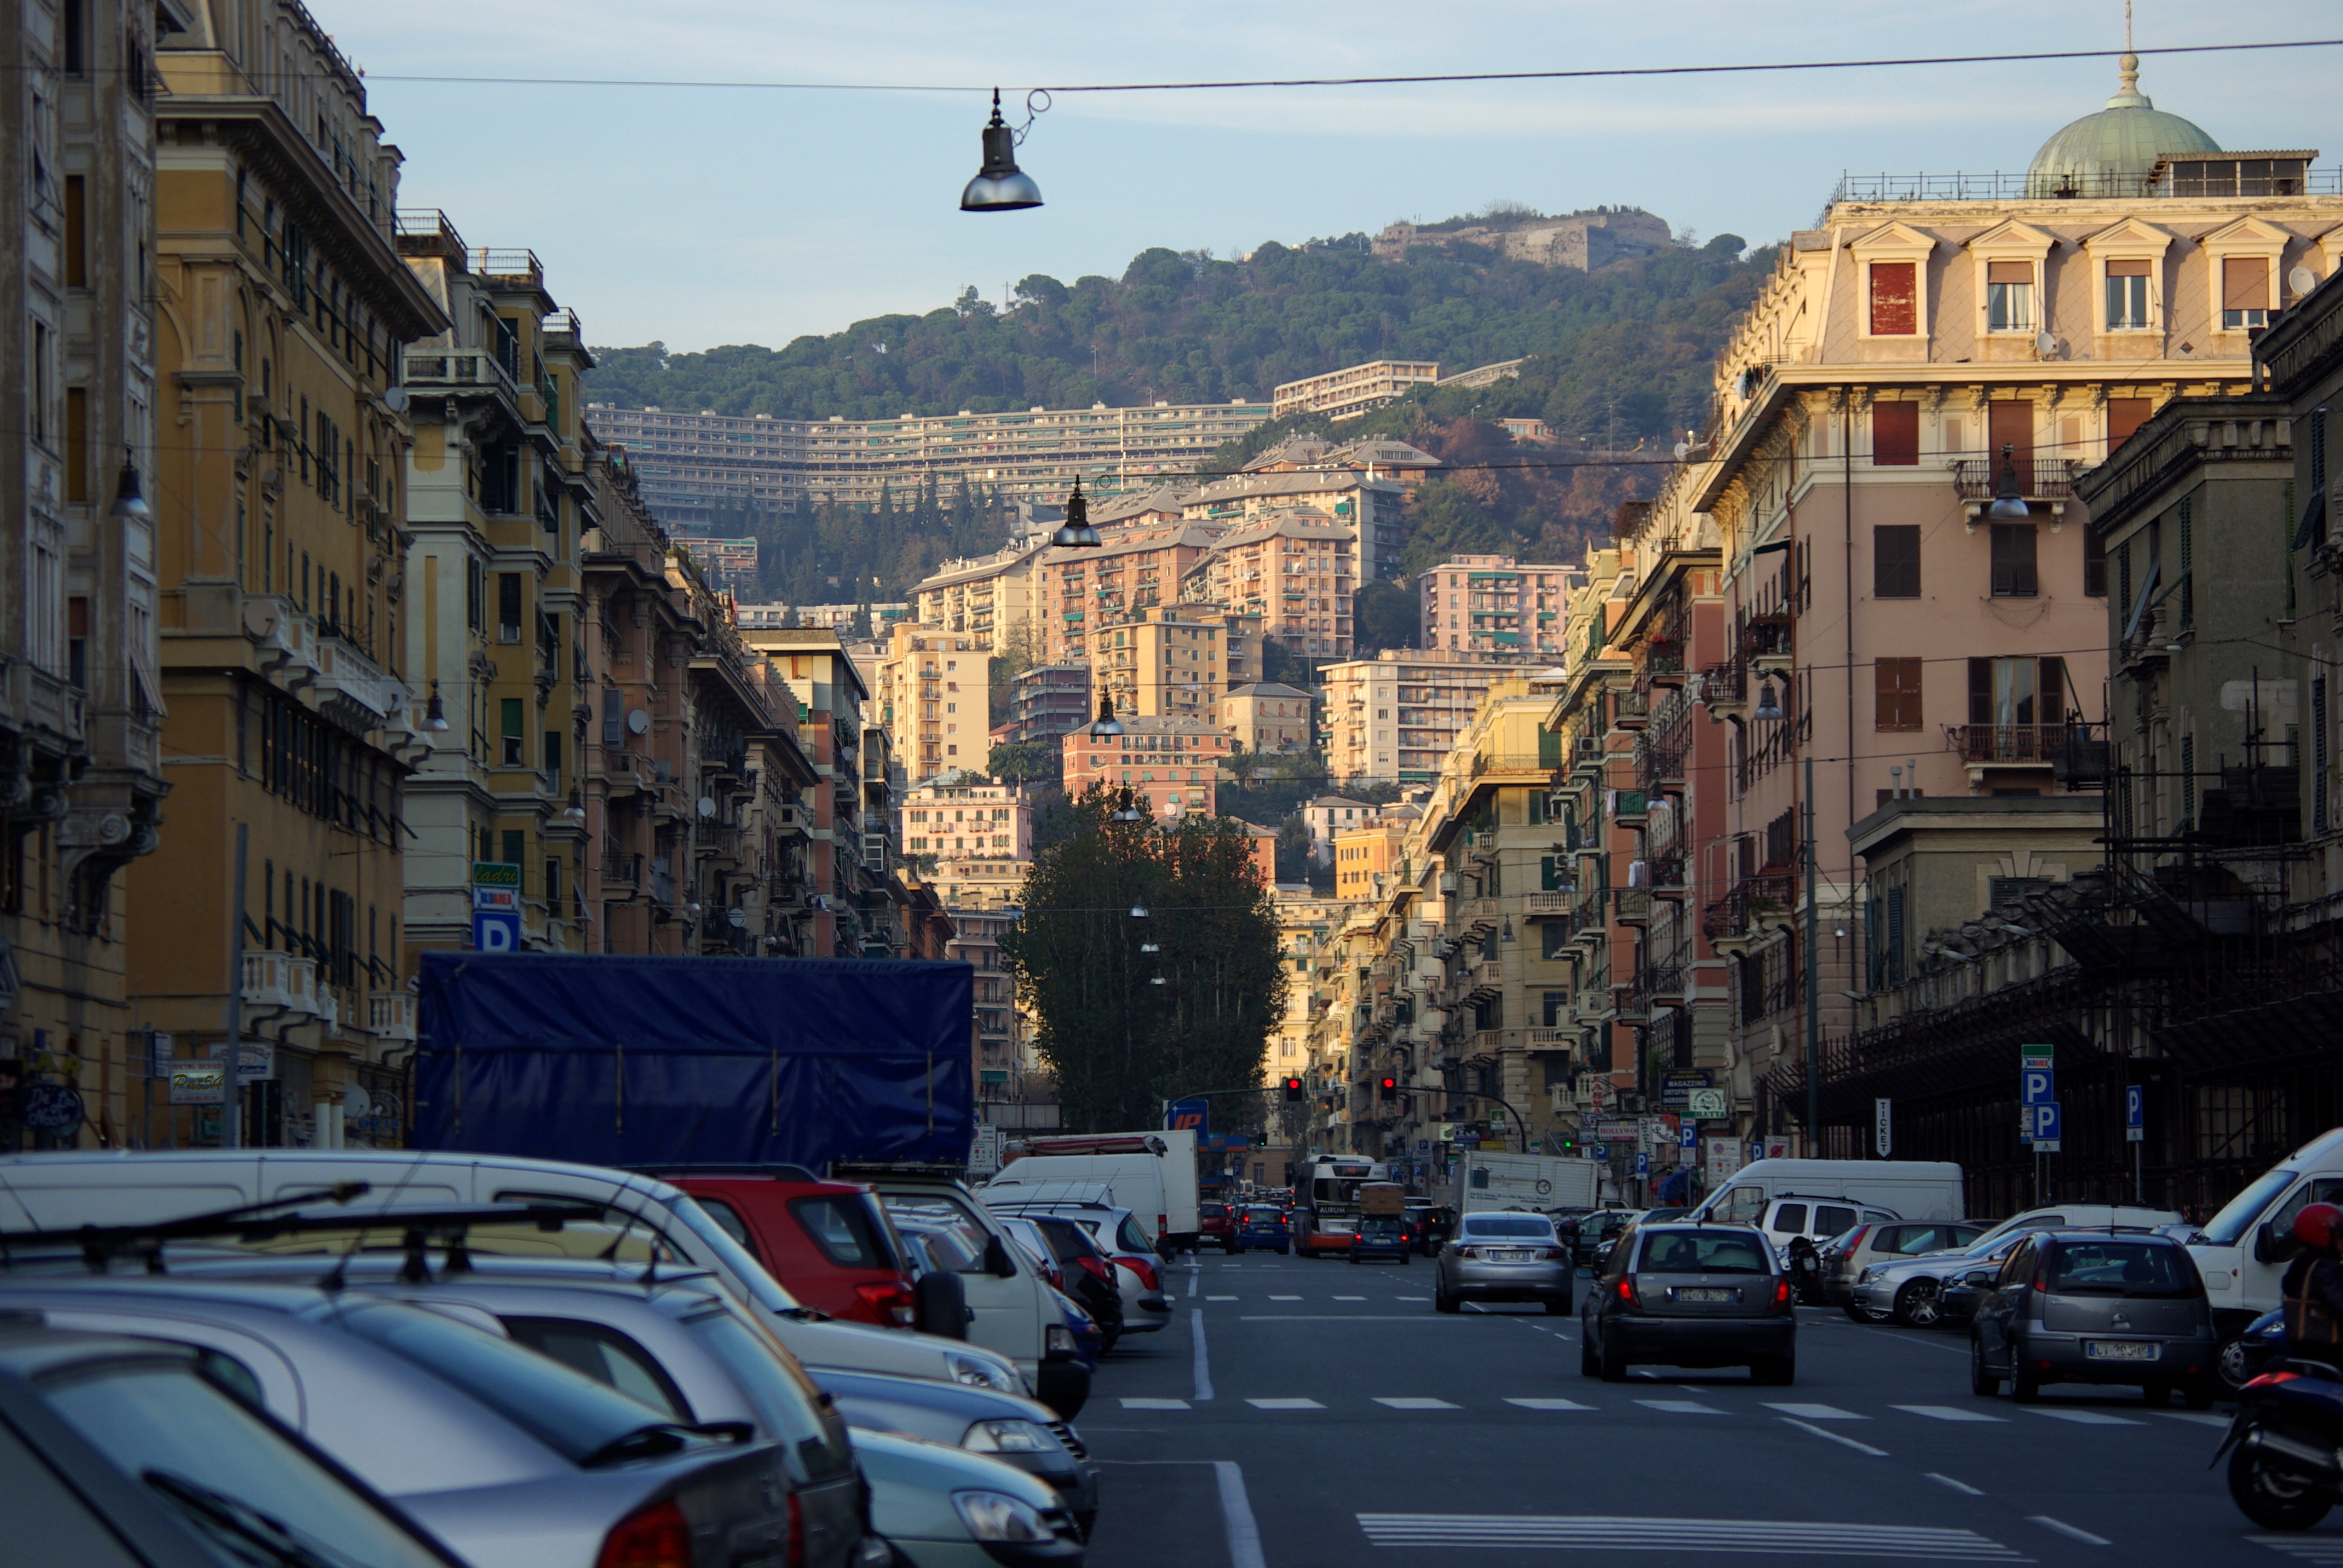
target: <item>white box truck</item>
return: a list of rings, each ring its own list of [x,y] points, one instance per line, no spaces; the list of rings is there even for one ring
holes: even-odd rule
[[[1460,1212],[1510,1209],[1549,1211],[1563,1209],[1593,1210],[1596,1205],[1596,1185],[1600,1169],[1594,1161],[1540,1155],[1474,1151],[1461,1156],[1467,1178],[1457,1207]]]
[[[985,1183],[983,1194],[989,1203],[1014,1192],[1031,1201],[1104,1201],[1130,1210],[1161,1251],[1195,1250],[1200,1226],[1196,1134],[1192,1129],[1151,1132],[1040,1136],[1024,1141],[1021,1151],[1012,1146],[1004,1166]]]

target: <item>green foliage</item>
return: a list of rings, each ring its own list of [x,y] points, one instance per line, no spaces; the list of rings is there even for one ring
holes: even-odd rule
[[[789,515],[759,510],[716,514],[709,531],[716,537],[754,537],[759,541],[759,591],[762,598],[794,604],[900,602],[910,587],[945,560],[989,552],[1006,541],[1013,517],[992,492],[960,485],[944,498],[932,484],[900,497],[884,492],[875,508],[865,510],[824,500]]]
[[[1269,1039],[1286,1004],[1276,920],[1245,833],[1220,819],[1190,818],[1161,830],[1151,821],[1113,821],[1111,798],[1096,787],[1068,805],[1073,830],[1038,854],[1022,892],[1023,916],[1001,939],[1002,960],[1036,1011],[1038,1050],[1058,1082],[1068,1124],[1074,1131],[1110,1131],[1156,1126],[1162,1101],[1192,1091],[1241,1086],[1260,1081]]]
[[[1420,606],[1416,596],[1391,580],[1379,578],[1365,585],[1354,594],[1353,618],[1353,657],[1364,658],[1382,649],[1418,647]]]
[[[1062,751],[1055,738],[996,745],[988,756],[987,773],[1010,784],[1039,783],[1053,787],[1061,785]]]

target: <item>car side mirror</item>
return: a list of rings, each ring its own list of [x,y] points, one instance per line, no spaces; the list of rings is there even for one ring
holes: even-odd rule
[[[1001,1239],[996,1235],[989,1238],[983,1254],[983,1265],[988,1273],[1003,1278],[1015,1277],[1018,1271],[1015,1263]]]
[[[1989,1269],[1974,1270],[1963,1276],[1962,1282],[1967,1285],[1989,1289],[1993,1287],[1998,1271]]]
[[[2257,1229],[2254,1252],[2257,1261],[2269,1263],[2288,1261],[2299,1249],[2300,1243],[2292,1234],[2290,1226],[2282,1230],[2279,1221],[2273,1221]]]

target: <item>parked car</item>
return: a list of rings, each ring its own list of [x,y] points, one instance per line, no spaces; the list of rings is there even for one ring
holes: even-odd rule
[[[1595,1211],[1581,1216],[1572,1242],[1574,1259],[1579,1267],[1592,1267],[1599,1262],[1602,1253],[1637,1216],[1641,1211],[1616,1208]]]
[[[1123,1306],[1123,1333],[1159,1332],[1169,1319],[1172,1305],[1162,1288],[1159,1258],[1130,1210],[1087,1202],[1031,1202],[1014,1200],[1005,1193],[1002,1201],[987,1205],[997,1214],[1056,1215],[1081,1226],[1117,1269]]]
[[[1435,1311],[1459,1312],[1463,1301],[1541,1302],[1548,1315],[1565,1315],[1571,1309],[1574,1270],[1549,1220],[1542,1214],[1511,1211],[1468,1212],[1460,1219],[1454,1234],[1438,1254],[1434,1284]]]
[[[1790,1196],[1769,1201],[1761,1207],[1755,1219],[1748,1221],[1763,1231],[1778,1252],[1785,1251],[1792,1241],[1801,1237],[1818,1242],[1854,1230],[1858,1224],[1878,1225],[1896,1222],[1900,1217],[1890,1211],[1835,1199]],[[1647,1215],[1652,1221],[1676,1216]]]
[[[1357,1231],[1353,1232],[1349,1254],[1350,1261],[1354,1264],[1374,1258],[1395,1258],[1404,1265],[1412,1262],[1413,1251],[1403,1219],[1398,1216],[1369,1216],[1363,1218]]]
[[[1075,1301],[1101,1341],[1103,1350],[1111,1350],[1122,1329],[1122,1302],[1115,1270],[1081,1227],[1055,1215],[1002,1215],[1001,1224],[1021,1241],[1044,1271],[1054,1289]]]
[[[729,1539],[787,1539],[792,1489],[784,1450],[745,1427],[707,1432],[507,1339],[478,1308],[470,1320],[352,1292],[246,1282],[138,1277],[64,1279],[9,1276],[0,1280],[0,1309],[37,1312],[53,1327],[146,1339],[202,1351],[248,1398],[398,1504],[477,1568],[588,1567],[617,1559],[629,1542],[655,1538],[688,1519]],[[843,1536],[806,1537],[808,1563],[844,1568],[860,1546],[859,1523]]]
[[[1936,1328],[1944,1322],[1943,1285],[1946,1281],[1987,1266],[1996,1269],[2023,1237],[2023,1232],[2001,1232],[1998,1228],[1957,1249],[1898,1259],[1884,1259],[1863,1267],[1849,1292],[1848,1314],[1863,1321],[1879,1322],[1891,1318],[1909,1328]]]
[[[1096,1321],[1081,1303],[1061,1292],[1058,1295],[1059,1305],[1066,1326],[1073,1337],[1077,1361],[1090,1372],[1094,1375],[1105,1348],[1105,1340]]]
[[[1633,1364],[1648,1363],[1684,1367],[1748,1366],[1755,1381],[1778,1384],[1794,1382],[1796,1326],[1789,1281],[1767,1240],[1752,1227],[1666,1223],[1634,1226],[1614,1247],[1604,1271],[1586,1294],[1581,1312],[1582,1374],[1623,1382]]]
[[[1235,1252],[1236,1211],[1232,1205],[1222,1201],[1211,1200],[1199,1202],[1199,1247],[1209,1245],[1216,1246],[1224,1252]]]
[[[11,1562],[93,1568],[249,1568],[256,1562],[293,1562],[295,1551],[353,1568],[464,1568],[459,1560],[364,1482],[236,1392],[235,1369],[187,1344],[15,1326],[0,1331],[0,1469],[10,1499],[5,1528]]]
[[[1235,1251],[1267,1250],[1288,1255],[1291,1251],[1291,1231],[1285,1211],[1274,1204],[1258,1203],[1245,1206],[1241,1211],[1235,1236]]]
[[[831,1373],[822,1382],[856,1433],[859,1453],[865,1430],[882,1430],[978,1452],[1023,1471],[1051,1487],[1074,1516],[1085,1538],[1100,1507],[1101,1467],[1091,1459],[1075,1427],[1039,1402],[983,1390],[939,1387],[924,1381],[858,1373]]]
[[[2046,1383],[2069,1382],[2139,1385],[2150,1404],[2164,1404],[2177,1389],[2192,1410],[2208,1408],[2216,1393],[2214,1324],[2205,1285],[2185,1247],[2168,1238],[2151,1234],[2068,1231],[2026,1234],[1989,1282],[1976,1312],[1971,1342],[1972,1391],[1988,1398],[2006,1381],[2016,1401],[2032,1402]]]
[[[1994,1224],[1980,1239],[1997,1240],[2009,1233],[2066,1228],[2117,1229],[2127,1231],[2151,1231],[2183,1222],[2177,1211],[2124,1205],[2054,1204],[2036,1207]]]
[[[1079,1568],[1087,1554],[1079,1523],[1054,1492],[1037,1479],[989,1455],[891,1432],[857,1428],[853,1436],[866,1473],[872,1478],[871,1529],[891,1547],[890,1568]]]
[[[1089,1396],[1090,1370],[1079,1359],[1076,1341],[1058,1302],[1063,1298],[1051,1282],[1055,1268],[1038,1241],[1024,1240],[1002,1228],[979,1231],[940,1213],[906,1210],[893,1216],[914,1259],[921,1288],[932,1278],[947,1275],[962,1281],[1015,1271],[1031,1277],[1051,1320],[1043,1332],[1047,1351],[1035,1394],[1069,1418],[1078,1413]],[[971,1307],[967,1315],[972,1323],[976,1314]]]
[[[694,1167],[649,1171],[689,1195],[738,1242],[800,1302],[839,1319],[891,1328],[919,1326],[909,1263],[872,1189],[862,1183],[820,1181],[785,1166],[781,1176],[768,1170]]]
[[[2223,1342],[2215,1364],[2224,1388],[2233,1392],[2268,1369],[2272,1362],[2284,1358],[2288,1352],[2283,1309],[2265,1313],[2252,1322],[2246,1330]]]
[[[1904,1221],[1889,1223],[1865,1223],[1836,1239],[1823,1250],[1824,1293],[1827,1303],[1842,1306],[1857,1321],[1884,1321],[1887,1313],[1857,1312],[1852,1306],[1852,1286],[1864,1270],[1874,1263],[1962,1248],[1976,1241],[1989,1227],[1970,1221]]]

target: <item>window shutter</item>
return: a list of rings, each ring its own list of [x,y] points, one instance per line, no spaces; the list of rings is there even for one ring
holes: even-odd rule
[[[2107,262],[2106,270],[2107,276],[2111,277],[2150,276],[2150,263],[2145,259],[2117,259]]]
[[[1978,726],[1991,726],[1994,722],[1993,660],[1989,658],[1973,658],[1968,660],[1969,678],[1969,724]]]
[[[2034,279],[2033,266],[2031,263],[2023,261],[1988,261],[1987,266],[1987,283],[1993,285],[2031,285]]]
[[[2311,687],[2312,754],[2313,768],[2312,825],[2314,832],[2324,832],[2328,827],[2328,682],[2323,677],[2313,680]]]
[[[2225,257],[2222,264],[2223,309],[2227,310],[2261,310],[2268,307],[2269,260],[2266,257]]]
[[[2152,416],[2154,400],[2147,397],[2108,397],[2107,404],[2107,436],[2110,450],[2127,439]]]
[[[1917,598],[1921,593],[1920,567],[1920,528],[1914,525],[1885,525],[1874,528],[1874,597],[1884,598]]]
[[[1910,262],[1876,262],[1870,264],[1870,329],[1873,335],[1912,335],[1917,332],[1916,309],[1916,264]]]
[[[2067,712],[2066,686],[2066,678],[2063,658],[2053,656],[2040,658],[2038,669],[2038,721],[2044,724],[2063,724]]]
[[[1874,466],[1916,466],[1919,457],[1919,404],[1913,402],[1875,402],[1872,409]]]
[[[2012,447],[2012,458],[2019,465],[2022,483],[2028,477],[2025,466],[2033,462],[2035,405],[2029,400],[2010,400],[1995,401],[1988,406],[1989,453],[1994,474],[1997,478],[2002,460],[2002,447]]]

